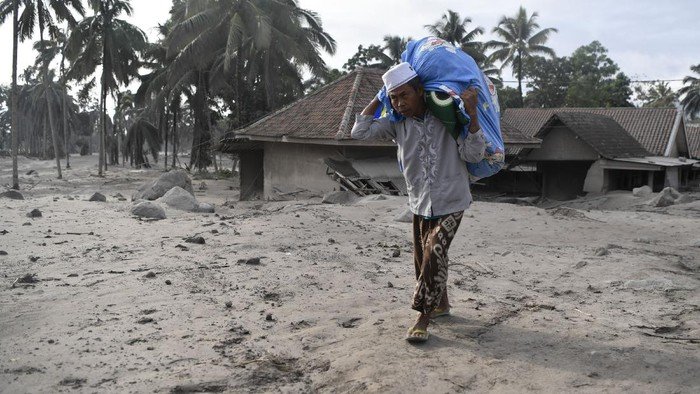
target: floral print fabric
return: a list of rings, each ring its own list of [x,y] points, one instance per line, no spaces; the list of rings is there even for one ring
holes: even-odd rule
[[[422,313],[429,314],[438,306],[446,289],[448,274],[448,250],[462,219],[463,211],[462,211],[431,219],[427,219],[418,215],[414,215],[413,222],[414,246],[414,263],[417,282],[413,296],[412,308]]]

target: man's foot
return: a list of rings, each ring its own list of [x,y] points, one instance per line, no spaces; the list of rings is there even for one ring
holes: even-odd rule
[[[427,330],[430,320],[430,315],[421,313],[413,327],[410,328],[407,333],[406,338],[407,341],[413,343],[419,343],[426,342],[429,337]]]
[[[441,298],[439,305],[435,308],[431,314],[431,318],[435,318],[443,316],[449,316],[450,314],[451,305],[449,303],[447,292],[445,289]]]
[[[430,316],[431,318],[432,319],[444,316],[449,316],[450,314],[450,307],[449,305],[445,307],[438,307],[434,309]]]

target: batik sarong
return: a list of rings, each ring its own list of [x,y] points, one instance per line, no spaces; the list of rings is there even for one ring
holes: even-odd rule
[[[438,306],[443,295],[446,290],[448,274],[448,250],[462,219],[463,212],[461,211],[436,218],[428,219],[418,215],[414,215],[413,222],[414,244],[414,261],[416,278],[417,282],[413,297],[412,308],[420,312],[429,314]]]

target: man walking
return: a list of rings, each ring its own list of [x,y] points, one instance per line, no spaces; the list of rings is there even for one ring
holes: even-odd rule
[[[425,101],[425,93],[417,74],[408,63],[402,63],[391,68],[382,77],[392,106],[404,119],[394,123],[387,117],[374,119],[374,115],[381,103],[376,96],[357,118],[350,136],[355,139],[376,139],[393,140],[397,143],[399,165],[406,181],[410,208],[413,214],[414,261],[417,284],[413,295],[412,308],[419,312],[418,319],[408,331],[406,338],[409,342],[425,342],[429,337],[427,329],[431,318],[449,314],[450,307],[446,290],[448,263],[447,252],[460,224],[464,210],[468,209],[472,201],[469,185],[469,175],[464,162],[476,163],[483,159],[486,143],[477,118],[477,92],[473,87],[460,94],[470,119],[467,135],[455,139],[446,129],[443,123],[428,111]]]

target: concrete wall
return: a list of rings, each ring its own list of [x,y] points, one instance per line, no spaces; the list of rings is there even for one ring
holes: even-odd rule
[[[265,146],[264,169],[264,194],[265,198],[273,196],[275,187],[284,192],[288,192],[305,189],[315,193],[321,194],[338,188],[338,184],[325,174],[327,166],[322,162],[326,158],[342,159],[339,148],[334,146],[267,142]]]
[[[594,161],[598,159],[599,155],[587,144],[566,127],[562,125],[553,127],[547,135],[543,139],[541,147],[532,151],[527,157],[527,161]]]
[[[349,159],[366,159],[376,157],[396,158],[396,147],[351,147],[305,144],[266,142],[264,160],[264,197],[268,198],[276,195],[274,187],[283,192],[289,192],[304,189],[319,195],[336,190],[340,190],[339,184],[330,178],[326,173],[327,167],[324,162],[324,158],[333,158],[338,160]]]
[[[609,188],[608,181],[607,173],[602,164],[600,160],[594,162],[588,170],[583,187],[583,191],[590,193],[602,193],[607,192]]]
[[[671,187],[675,189],[679,189],[680,183],[680,176],[678,167],[667,167],[665,173],[665,178],[664,187]]]

